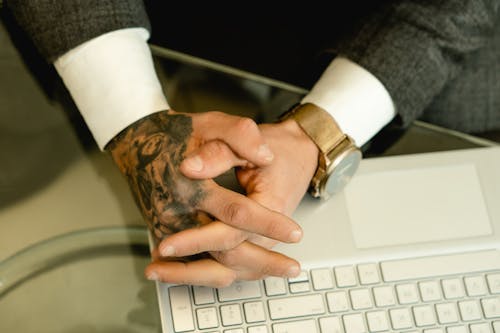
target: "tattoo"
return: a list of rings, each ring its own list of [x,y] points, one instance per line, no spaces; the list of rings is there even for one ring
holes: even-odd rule
[[[135,200],[142,212],[157,241],[162,239],[167,235],[211,221],[210,217],[196,208],[206,195],[202,181],[188,179],[179,172],[179,167],[184,157],[193,131],[192,120],[190,116],[182,114],[170,114],[166,112],[160,112],[144,118],[128,127],[113,140],[108,147],[116,164],[127,179]]]

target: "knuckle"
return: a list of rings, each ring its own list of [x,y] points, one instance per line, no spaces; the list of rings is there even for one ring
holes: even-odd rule
[[[248,208],[241,204],[237,202],[231,202],[225,206],[224,211],[224,215],[227,221],[224,221],[232,225],[239,227],[243,226],[246,224],[249,215]]]
[[[265,231],[265,236],[267,236],[271,238],[273,238],[277,237],[280,233],[280,223],[272,222],[274,221],[270,220],[267,223],[267,224],[264,229]]]
[[[236,251],[229,250],[225,251],[219,251],[217,254],[217,259],[218,261],[226,266],[234,266],[236,265],[238,261],[238,257],[235,252]]]
[[[227,148],[226,150],[226,145],[220,141],[217,140],[215,141],[210,142],[210,144],[206,146],[206,154],[210,157],[216,157],[221,156],[226,154]]]
[[[222,112],[218,111],[208,111],[210,112],[205,112],[197,114],[200,118],[201,117],[208,119],[215,118],[215,119],[220,118],[225,116],[226,115]]]
[[[263,264],[258,272],[261,276],[273,276],[277,273],[275,273],[276,269],[276,264],[266,263],[264,264]]]
[[[237,120],[236,127],[237,132],[248,134],[247,135],[251,133],[258,133],[258,127],[255,121],[250,118],[246,117],[242,117]]]

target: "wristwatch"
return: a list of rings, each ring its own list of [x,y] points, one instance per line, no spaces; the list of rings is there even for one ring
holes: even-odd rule
[[[319,148],[318,165],[317,169],[310,183],[309,191],[312,196],[317,198],[320,197],[326,199],[335,194],[341,191],[355,173],[362,158],[361,150],[357,147],[353,139],[344,133],[342,131],[334,119],[327,111],[312,103],[298,104],[281,117],[280,120],[291,119],[295,120],[298,124]]]

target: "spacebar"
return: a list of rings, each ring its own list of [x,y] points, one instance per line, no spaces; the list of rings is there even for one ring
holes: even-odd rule
[[[458,274],[462,273],[475,272],[500,269],[500,251],[494,250],[483,251],[455,254],[434,256],[395,260],[381,262],[381,270],[384,281],[388,282],[415,279],[437,276]]]

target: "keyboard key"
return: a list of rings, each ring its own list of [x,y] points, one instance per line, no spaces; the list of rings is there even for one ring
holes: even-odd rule
[[[243,322],[240,308],[238,304],[232,304],[228,305],[224,305],[220,307],[220,312],[223,326],[229,326],[241,324]]]
[[[264,321],[266,320],[264,305],[261,301],[257,301],[255,302],[249,302],[244,304],[244,308],[245,318],[247,323],[252,323]]]
[[[492,333],[492,329],[491,331],[490,326],[488,323],[480,323],[476,324],[471,324],[470,327],[470,332],[473,333]]]
[[[379,307],[391,306],[396,304],[395,297],[393,293],[393,288],[388,286],[383,286],[381,287],[377,287],[373,288],[373,292],[375,301],[375,304]]]
[[[311,295],[297,296],[286,298],[272,299],[268,300],[269,309],[270,315],[272,319],[282,319],[321,314],[325,313],[323,299],[321,294],[313,294]]]
[[[466,288],[467,294],[467,295],[472,297],[475,296],[482,296],[486,294],[487,290],[485,282],[483,277],[479,275],[475,276],[466,277],[464,280]]]
[[[193,286],[193,292],[194,300],[196,305],[202,305],[211,304],[215,302],[214,293],[214,289],[212,288],[201,286]]]
[[[321,290],[330,289],[334,287],[333,277],[332,274],[332,270],[330,269],[315,269],[311,271],[311,277],[313,284],[314,289],[317,290]]]
[[[432,329],[426,329],[422,332],[427,333],[444,333],[443,329],[439,328],[434,328]]]
[[[354,289],[356,290],[351,290],[350,293],[351,303],[354,310],[368,309],[372,307],[372,301],[370,295],[370,293],[368,289]]]
[[[196,315],[199,329],[204,329],[215,328],[219,326],[217,314],[217,311],[215,307],[210,307],[208,308],[200,308],[196,310]]]
[[[459,326],[455,326],[447,327],[447,333],[466,333],[468,332],[466,326],[461,325]]]
[[[370,263],[366,264],[361,264],[357,266],[359,279],[361,284],[364,285],[376,284],[380,282],[380,280],[378,272],[377,265],[373,263]]]
[[[362,333],[367,332],[366,328],[365,327],[363,318],[361,314],[357,313],[358,314],[354,314],[344,315],[343,318],[344,328],[346,333]]]
[[[500,294],[500,273],[495,273],[497,274],[488,274],[487,277],[488,284],[490,292],[493,294]]]
[[[291,283],[289,286],[291,294],[292,293],[303,293],[308,291],[311,289],[310,286],[309,282],[301,282],[297,283]]]
[[[244,330],[240,328],[236,328],[238,329],[234,329],[224,330],[224,333],[244,333]]]
[[[257,326],[249,327],[248,329],[248,333],[269,333],[267,326],[263,325],[259,325],[261,326]]]
[[[321,333],[343,333],[339,317],[323,317],[319,319],[320,329]]]
[[[175,332],[182,332],[193,331],[195,328],[190,296],[189,293],[189,286],[176,286],[168,288],[170,302],[172,319]]]
[[[227,287],[217,289],[218,293],[219,301],[224,302],[249,299],[253,298],[257,298],[261,296],[260,283],[259,281],[238,281]]]
[[[337,267],[334,269],[336,281],[339,288],[348,287],[357,285],[356,276],[355,277],[354,267],[350,266],[343,266],[341,267]]]
[[[463,321],[469,321],[481,319],[481,311],[476,301],[472,300],[468,301],[462,301],[458,303],[461,317]]]
[[[409,309],[405,308],[400,308],[396,309],[391,309],[389,312],[393,329],[399,330],[400,329],[407,329],[412,327],[413,323],[411,315]]]
[[[443,289],[443,292],[446,299],[456,299],[461,298],[465,295],[461,279],[457,278],[452,278],[454,279],[445,279],[441,281]]]
[[[398,299],[399,303],[403,305],[408,304],[416,303],[419,300],[416,285],[412,283],[406,283],[408,284],[404,284],[398,285],[396,287],[396,292]]]
[[[387,320],[386,313],[385,311],[372,311],[374,312],[369,312],[366,314],[368,325],[369,331],[372,332],[381,332],[389,330],[389,325]]]
[[[303,333],[307,332],[314,333],[319,333],[317,329],[315,320],[311,319],[307,320],[297,321],[292,322],[273,324],[273,333]]]
[[[494,250],[467,253],[447,255],[434,256],[387,261],[381,263],[381,271],[384,281],[390,282],[419,279],[464,273],[479,272],[494,269],[500,269],[500,251]]]
[[[333,313],[342,312],[346,311],[350,309],[348,300],[345,291],[339,291],[337,292],[333,292],[327,293],[327,300],[329,311]]]
[[[497,321],[493,322],[493,328],[495,333],[500,333],[500,321]]]
[[[413,307],[413,312],[415,320],[416,325],[419,327],[430,326],[435,324],[436,320],[433,308],[429,305],[425,305],[421,306],[417,306]]]
[[[489,319],[494,318],[500,318],[500,297],[495,297],[497,298],[492,298],[482,299],[481,302],[485,318]]]
[[[444,303],[440,304],[437,304],[436,307],[437,317],[438,315],[438,320],[440,324],[446,324],[455,323],[459,321],[459,319],[455,303]]]
[[[272,296],[283,295],[287,293],[286,284],[285,279],[277,277],[269,277],[264,280],[265,289],[266,293],[268,296]]]
[[[419,283],[420,296],[421,295],[423,301],[426,302],[436,301],[441,299],[440,284],[436,281],[427,281]]]

